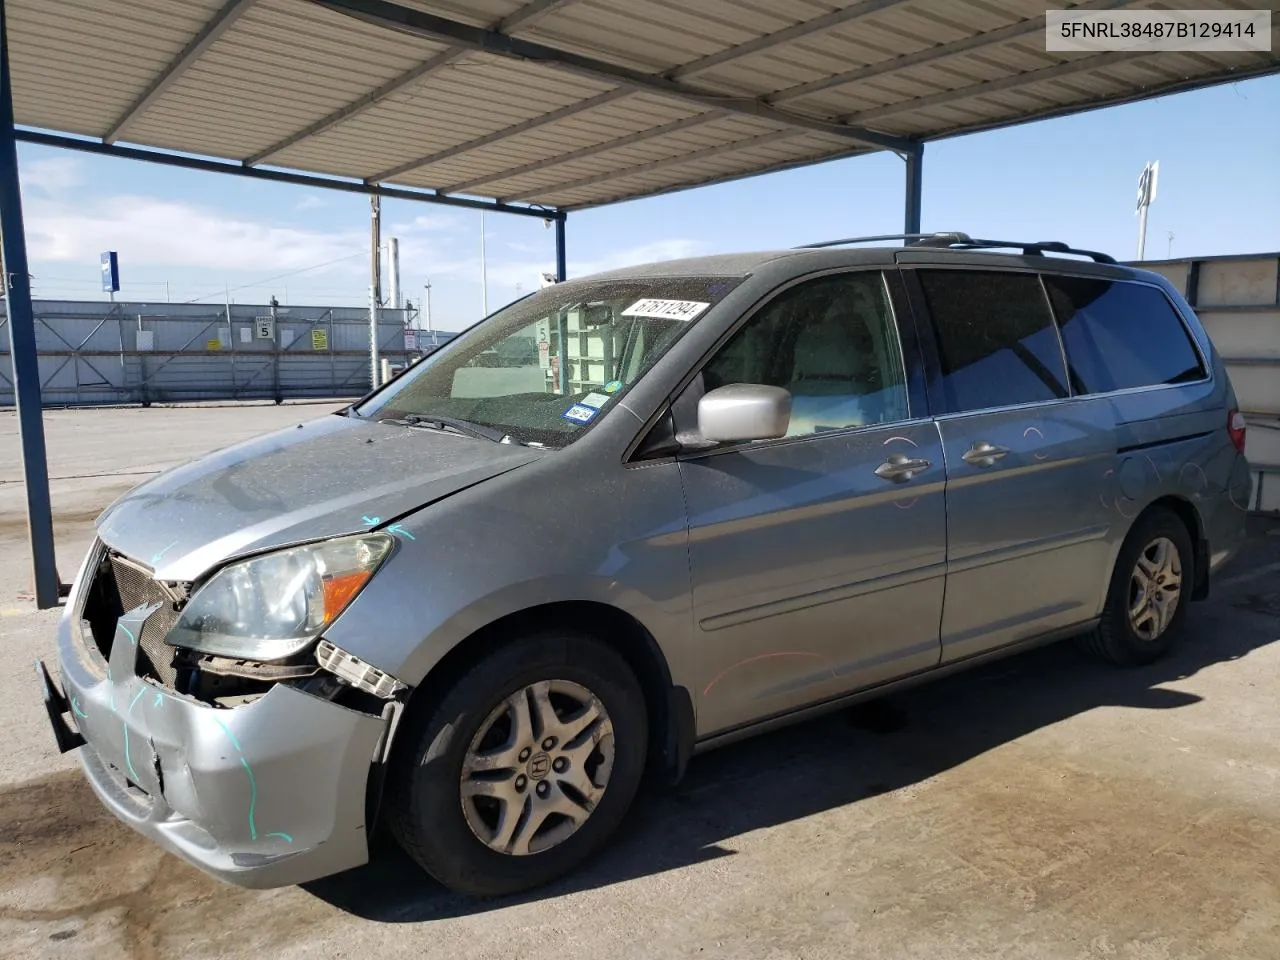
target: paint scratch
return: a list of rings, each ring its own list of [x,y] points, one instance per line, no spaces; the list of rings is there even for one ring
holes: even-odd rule
[[[140,780],[133,766],[130,753],[129,738],[129,730],[127,721],[122,721],[124,736],[124,754],[127,767],[133,783],[140,785]]]
[[[731,665],[723,670],[707,684],[702,693],[705,697],[715,685],[727,674],[737,668],[754,662],[770,659],[785,657],[804,657],[822,660],[829,663],[827,658],[814,652],[796,651],[779,651],[762,654],[747,658]]]

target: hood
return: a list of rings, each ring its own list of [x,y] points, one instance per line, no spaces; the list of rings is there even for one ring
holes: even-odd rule
[[[100,538],[115,550],[153,568],[159,580],[191,581],[228,558],[300,542],[377,529],[419,508],[544,456],[546,451],[441,432],[330,415],[221,450],[157,476],[120,498],[101,515],[97,523]]]

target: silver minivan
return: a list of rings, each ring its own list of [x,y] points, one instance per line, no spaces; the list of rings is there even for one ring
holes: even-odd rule
[[[539,885],[578,864],[618,829],[644,775],[678,778],[692,755],[722,743],[1063,637],[1116,664],[1144,664],[1169,649],[1184,611],[1241,543],[1249,491],[1243,424],[1224,366],[1189,306],[1165,279],[1062,244],[1008,244],[946,233],[873,249],[843,241],[810,248],[659,263],[555,285],[503,308],[365,399],[332,414],[205,456],[141,485],[103,513],[58,629],[59,682],[39,671],[59,748],[78,749],[88,779],[107,808],[149,838],[214,875],[245,886],[291,885],[365,863],[371,830],[383,823],[423,868],[452,889],[487,896]]]

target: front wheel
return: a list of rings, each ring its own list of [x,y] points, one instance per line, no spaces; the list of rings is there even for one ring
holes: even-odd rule
[[[1138,665],[1151,662],[1166,653],[1175,642],[1194,578],[1194,557],[1191,539],[1182,519],[1168,509],[1154,508],[1143,515],[1131,530],[1119,554],[1099,626],[1081,639],[1081,645],[1088,652],[1118,665]]]
[[[486,656],[404,730],[405,742],[398,769],[392,771],[389,824],[399,843],[425,870],[451,889],[474,895],[501,895],[540,885],[572,869],[605,842],[620,824],[638,788],[648,748],[648,723],[642,691],[627,664],[607,645],[585,636],[553,632],[523,637]]]

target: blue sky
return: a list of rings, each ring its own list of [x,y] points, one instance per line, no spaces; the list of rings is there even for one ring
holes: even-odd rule
[[[923,228],[1013,239],[1058,239],[1132,258],[1138,225],[1133,211],[1138,173],[1149,159],[1161,161],[1158,198],[1150,210],[1147,257],[1164,257],[1172,230],[1174,257],[1280,250],[1280,77],[1271,77],[930,144],[925,155]],[[119,250],[124,299],[221,302],[228,286],[235,302],[263,302],[273,293],[284,302],[356,305],[367,303],[369,206],[366,198],[20,144],[28,242],[36,296],[100,299],[98,253]],[[567,221],[570,277],[618,265],[687,255],[777,247],[851,235],[897,232],[902,224],[903,162],[894,155],[873,155],[574,214]],[[439,329],[459,329],[480,317],[480,217],[474,212],[402,201],[383,201],[384,237],[400,237],[403,288],[415,304],[431,281],[433,320]],[[485,216],[490,309],[537,287],[539,272],[553,269],[554,234],[537,219]]]

